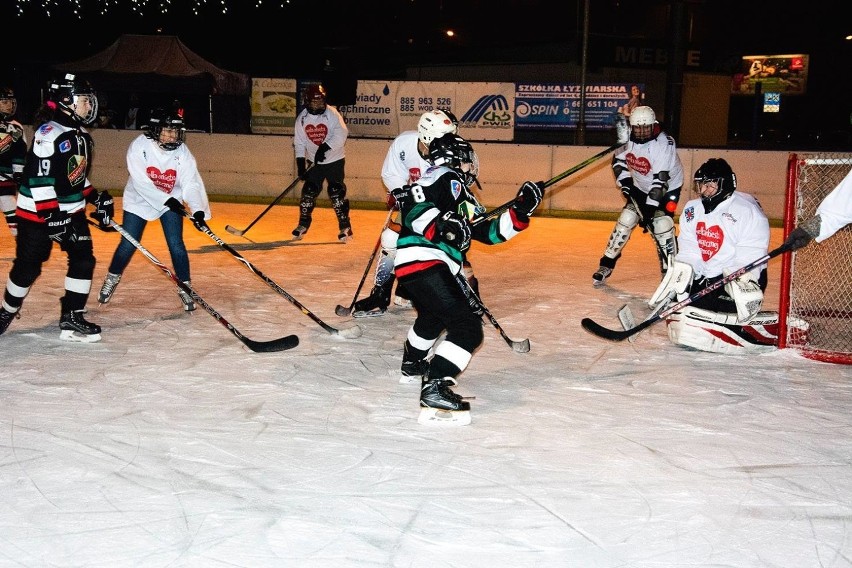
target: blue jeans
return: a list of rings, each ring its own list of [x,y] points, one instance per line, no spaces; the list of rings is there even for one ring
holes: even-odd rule
[[[182,237],[183,227],[183,216],[170,210],[162,214],[159,218],[170,254],[175,273],[181,282],[190,281],[190,271],[188,254]],[[122,274],[137,248],[127,240],[122,238],[114,254],[108,269],[111,274]],[[122,226],[134,239],[141,242],[141,238],[147,224],[147,221],[132,213],[124,210]]]

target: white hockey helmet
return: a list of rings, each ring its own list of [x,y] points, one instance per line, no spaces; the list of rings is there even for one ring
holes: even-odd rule
[[[655,124],[656,120],[655,114],[652,108],[648,106],[639,106],[634,108],[629,117],[629,122],[631,127],[636,126],[651,126]]]
[[[458,122],[452,114],[439,109],[435,109],[424,113],[419,119],[417,128],[418,132],[418,138],[428,149],[433,140],[448,133],[456,134],[458,131]]]

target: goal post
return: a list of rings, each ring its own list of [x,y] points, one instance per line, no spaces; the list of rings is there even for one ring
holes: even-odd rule
[[[835,363],[852,364],[852,226],[848,225],[821,243],[813,241],[805,247],[783,256],[780,286],[778,348],[794,348],[808,358]],[[817,207],[823,199],[852,169],[852,153],[791,153],[788,160],[784,231],[784,238],[795,228],[815,215]]]

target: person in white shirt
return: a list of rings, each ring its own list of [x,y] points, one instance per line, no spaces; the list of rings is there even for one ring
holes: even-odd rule
[[[688,201],[682,210],[679,221],[678,251],[666,274],[648,303],[651,308],[661,309],[718,282],[727,275],[767,255],[770,238],[769,222],[758,201],[752,196],[737,190],[736,175],[724,159],[712,158],[699,167],[694,176],[695,190],[699,198]],[[673,343],[711,352],[736,354],[762,352],[776,349],[778,313],[760,311],[768,280],[765,263],[727,284],[705,294],[667,318],[668,335]]]
[[[299,223],[292,233],[294,240],[301,240],[311,226],[313,211],[324,182],[328,184],[328,195],[338,220],[339,230],[338,239],[343,242],[349,242],[353,237],[349,213],[350,208],[345,181],[345,144],[348,137],[348,129],[341,115],[335,107],[326,103],[326,89],[321,85],[314,84],[307,87],[304,98],[304,108],[296,118],[294,136],[294,148],[298,176],[305,180],[301,191]],[[308,168],[309,162],[313,166]]]
[[[145,132],[134,139],[128,149],[126,157],[129,176],[123,195],[123,213],[122,226],[135,240],[140,241],[148,221],[159,219],[171,257],[176,276],[183,282],[190,286],[190,264],[183,238],[184,201],[193,212],[191,220],[197,229],[203,230],[211,214],[208,197],[195,158],[185,143],[185,125],[182,107],[177,107],[168,112],[161,109],[153,111]],[[109,302],[136,248],[126,239],[122,238],[113,256],[98,299],[102,305]],[[185,311],[194,311],[196,306],[191,296],[178,287],[177,291]]]
[[[839,230],[852,222],[852,170],[850,170],[834,189],[825,197],[817,208],[815,216],[810,219],[792,231],[783,244],[793,251],[806,246],[812,239],[819,243],[831,237]]]

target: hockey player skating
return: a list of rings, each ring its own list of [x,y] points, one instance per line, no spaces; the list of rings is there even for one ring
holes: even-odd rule
[[[12,235],[17,236],[16,202],[18,185],[22,175],[27,150],[27,146],[22,125],[14,118],[17,108],[17,101],[13,88],[5,86],[0,86],[0,204],[8,226]]]
[[[785,241],[785,245],[789,245],[793,251],[806,246],[812,239],[821,242],[831,237],[839,230],[852,222],[852,169],[826,197],[825,197],[817,208],[816,215],[792,231]]]
[[[650,308],[657,308],[672,301],[680,301],[740,268],[767,255],[770,236],[769,222],[757,200],[750,195],[737,191],[735,174],[724,159],[712,158],[699,167],[694,176],[695,190],[700,197],[685,203],[679,221],[678,252],[662,281],[649,301]],[[668,335],[673,343],[705,351],[734,354],[755,353],[776,349],[778,313],[760,311],[767,282],[766,264],[703,296],[667,318]]]
[[[399,206],[401,227],[395,262],[396,276],[410,294],[417,316],[407,335],[401,368],[403,379],[421,377],[419,423],[451,424],[464,425],[470,422],[469,403],[451,389],[483,340],[481,317],[473,312],[459,279],[465,253],[473,239],[488,244],[500,244],[528,227],[530,217],[541,202],[542,191],[539,185],[528,181],[523,184],[512,207],[491,221],[472,226],[470,222],[476,203],[469,190],[478,174],[478,158],[469,143],[456,134],[448,133],[430,143],[430,160],[433,165],[415,184],[399,187],[393,192]],[[445,330],[447,334],[436,348],[434,343]],[[434,346],[433,358],[426,360]]]
[[[429,161],[429,144],[436,138],[448,133],[456,134],[458,130],[458,121],[451,112],[439,109],[422,113],[416,129],[403,132],[392,141],[382,166],[382,179],[388,191],[388,205],[392,210],[395,206],[392,190],[417,182],[431,165]],[[394,261],[399,233],[399,224],[391,221],[381,234],[381,252],[375,274],[375,284],[369,296],[355,303],[353,307],[353,317],[366,317],[382,315],[387,309],[391,301],[394,281]],[[394,303],[401,306],[411,306],[410,301],[404,287],[397,285]],[[476,281],[469,263],[465,262],[465,274],[474,286]]]
[[[617,184],[626,200],[600,261],[600,265],[593,275],[593,285],[602,286],[612,273],[624,247],[636,226],[641,224],[645,232],[650,231],[657,247],[662,272],[667,271],[669,258],[678,252],[673,219],[679,201],[683,180],[683,167],[677,152],[675,140],[661,129],[652,107],[639,106],[632,111],[629,118],[630,138],[624,145],[616,150],[611,163]]]
[[[345,183],[345,144],[348,137],[348,129],[342,117],[335,107],[326,103],[326,89],[321,85],[311,85],[306,88],[304,99],[304,108],[296,118],[294,137],[294,148],[298,176],[304,180],[300,202],[300,213],[298,225],[292,232],[295,241],[303,238],[311,226],[316,200],[322,189],[325,180],[328,184],[327,191],[333,209],[338,219],[339,230],[338,239],[344,242],[350,241],[353,236],[349,214],[350,204],[346,197],[347,189]],[[314,164],[310,168],[308,162]]]
[[[189,258],[183,239],[183,201],[193,210],[192,221],[197,227],[206,226],[206,219],[212,218],[205,187],[194,156],[185,143],[186,132],[183,108],[177,106],[168,111],[157,109],[152,112],[146,130],[131,142],[126,155],[129,177],[124,189],[122,226],[135,240],[140,240],[148,222],[159,219],[177,278],[191,287]],[[97,300],[104,305],[112,298],[125,270],[137,248],[123,237],[115,250]],[[195,311],[196,305],[190,294],[178,287],[177,292],[185,311]]]
[[[9,275],[0,312],[0,334],[6,331],[13,317],[17,315],[32,285],[41,273],[43,263],[49,259],[54,243],[58,243],[68,258],[68,266],[64,282],[64,294],[60,299],[60,339],[81,342],[95,342],[101,339],[101,327],[84,319],[84,315],[96,261],[88,222],[85,215],[87,201],[95,205],[95,215],[102,227],[108,225],[113,215],[113,199],[106,191],[96,192],[88,178],[93,147],[91,135],[83,126],[94,122],[98,114],[98,99],[92,87],[76,78],[74,74],[67,74],[63,79],[49,83],[46,102],[37,111],[33,144],[28,151],[17,201],[18,233],[16,240],[16,256]]]

